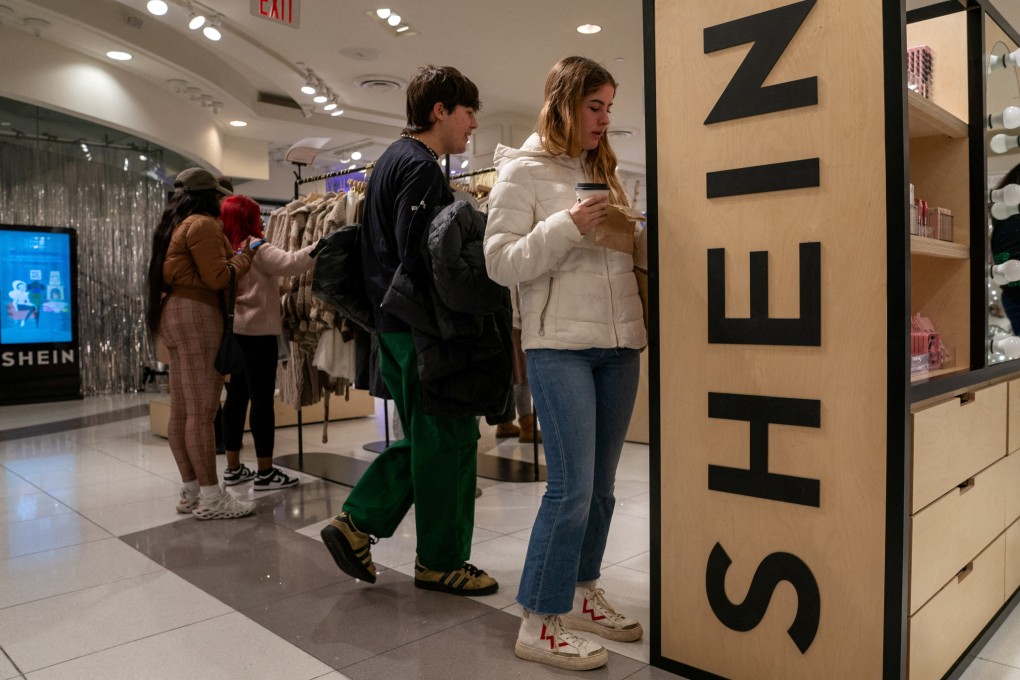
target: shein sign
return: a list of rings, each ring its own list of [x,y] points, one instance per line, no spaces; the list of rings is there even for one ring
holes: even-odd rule
[[[251,0],[250,6],[252,15],[283,25],[295,28],[299,27],[300,19],[300,0]]]

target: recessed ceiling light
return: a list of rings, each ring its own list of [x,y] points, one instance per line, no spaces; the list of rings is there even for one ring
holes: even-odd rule
[[[247,122],[239,120],[233,120],[229,122],[229,125],[235,127],[245,127],[249,124]]]
[[[395,27],[401,24],[401,19],[400,15],[395,14],[391,14],[386,20],[389,25]]]
[[[168,11],[168,6],[165,0],[149,0],[147,4],[147,10],[152,14],[158,16],[165,15]]]
[[[351,155],[352,160],[359,160],[363,157],[360,151],[353,151]]]
[[[585,24],[577,27],[577,32],[584,34],[594,34],[599,32],[602,30],[601,26],[592,24]]]
[[[391,9],[381,8],[376,10],[376,15],[381,19],[387,19],[391,14]]]
[[[132,59],[132,55],[126,52],[122,51],[108,51],[105,55],[111,59],[119,61],[126,61]]]

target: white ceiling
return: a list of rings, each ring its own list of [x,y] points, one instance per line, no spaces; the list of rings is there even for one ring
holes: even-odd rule
[[[640,2],[588,2],[561,0],[552,12],[548,0],[498,0],[453,1],[381,0],[300,0],[300,27],[295,29],[252,15],[252,0],[203,0],[198,4],[223,16],[223,39],[217,44],[188,29],[186,0],[167,0],[171,10],[160,18],[146,12],[146,0],[0,0],[14,11],[0,17],[7,26],[24,29],[24,17],[42,18],[51,24],[39,37],[106,61],[105,52],[116,48],[132,53],[135,59],[115,65],[165,88],[168,97],[184,97],[169,80],[181,79],[224,105],[217,113],[205,110],[228,135],[267,141],[273,158],[304,137],[329,137],[329,148],[360,146],[367,161],[378,155],[399,132],[405,121],[405,91],[379,92],[360,88],[354,81],[365,75],[383,76],[406,84],[420,64],[454,65],[478,85],[483,106],[479,125],[495,124],[513,114],[531,126],[541,105],[543,81],[550,67],[562,57],[581,53],[606,65],[619,82],[612,127],[633,131],[633,137],[613,139],[623,170],[644,172],[642,15]],[[298,90],[304,81],[299,64],[306,65],[339,96],[346,114],[334,119]],[[367,14],[383,5],[402,15],[418,35],[395,37]],[[301,109],[259,102],[260,94],[295,102]],[[601,33],[581,36],[575,27],[586,22],[603,26]],[[235,118],[249,122],[246,128],[226,127]],[[324,153],[322,160],[335,163],[337,157]]]
[[[50,23],[39,37],[103,60],[108,49],[125,49],[136,58],[116,65],[163,88],[169,97],[187,97],[168,81],[181,80],[224,105],[217,113],[194,106],[229,135],[267,141],[271,158],[280,159],[285,149],[304,137],[328,137],[332,150],[359,147],[370,161],[392,141],[404,123],[404,91],[380,92],[359,88],[354,82],[361,76],[382,76],[406,83],[418,66],[428,63],[456,66],[479,86],[483,107],[479,119],[481,126],[511,119],[530,127],[540,107],[545,74],[558,59],[571,54],[586,55],[606,65],[619,81],[612,128],[633,132],[629,138],[613,138],[622,171],[643,174],[645,161],[642,25],[642,4],[636,0],[559,0],[554,9],[548,0],[428,0],[385,0],[419,34],[396,38],[368,15],[382,0],[300,0],[300,27],[294,29],[252,15],[260,0],[202,0],[200,6],[222,14],[224,39],[215,44],[187,27],[187,0],[167,0],[171,11],[161,18],[148,14],[145,0],[0,0],[0,23],[25,31],[24,18],[38,17]],[[333,118],[298,90],[303,83],[300,63],[309,67],[342,99],[345,115]],[[1012,25],[1020,27],[1020,0],[992,0],[994,4]],[[575,28],[582,23],[600,24],[604,30],[594,35],[580,35]],[[908,10],[934,3],[940,0],[907,0]],[[322,154],[320,165],[335,164],[339,154]],[[260,96],[293,103],[292,107],[260,102]],[[247,128],[227,128],[233,118],[248,121]],[[274,0],[262,0],[270,8]]]

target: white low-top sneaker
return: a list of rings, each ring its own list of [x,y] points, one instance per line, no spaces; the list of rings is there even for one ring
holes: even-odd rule
[[[588,670],[598,668],[606,664],[609,658],[607,650],[599,644],[576,635],[565,629],[559,615],[541,615],[525,611],[515,646],[515,655],[523,659],[569,670]]]
[[[618,613],[608,602],[603,589],[596,584],[592,586],[576,586],[572,611],[563,617],[564,625],[571,629],[594,633],[606,639],[628,642],[640,639],[643,634],[641,624],[636,620]]]

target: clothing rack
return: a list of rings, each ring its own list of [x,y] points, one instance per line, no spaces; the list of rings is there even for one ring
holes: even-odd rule
[[[360,167],[350,168],[344,170],[336,171],[305,178],[301,178],[301,168],[305,164],[297,163],[293,163],[297,168],[294,172],[295,176],[294,191],[294,199],[299,198],[299,187],[300,185],[366,171],[371,170],[374,166],[374,162]]]
[[[298,442],[297,453],[275,457],[280,464],[333,482],[353,487],[368,467],[369,462],[342,454],[319,452],[305,452],[303,448],[303,432],[302,411],[298,407],[297,412]],[[326,173],[305,178],[301,178],[301,168],[306,164],[300,163],[292,163],[296,166],[293,196],[295,201],[299,198],[301,185],[371,170],[375,163],[368,163],[364,166]],[[388,408],[384,399],[385,442],[372,442],[363,446],[368,451],[380,452],[390,445]]]

